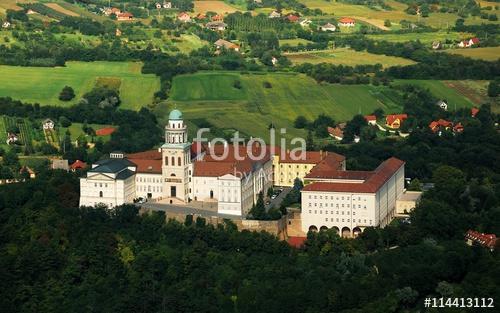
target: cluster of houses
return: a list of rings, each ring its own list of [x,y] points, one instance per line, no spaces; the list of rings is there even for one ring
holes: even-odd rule
[[[465,235],[465,239],[466,243],[470,246],[474,245],[478,245],[486,248],[490,250],[490,251],[494,251],[495,249],[498,244],[498,239],[495,234],[487,234],[472,230],[468,230]]]
[[[133,14],[129,12],[122,11],[118,8],[114,7],[109,7],[111,8],[107,8],[101,9],[101,11],[104,15],[108,16],[115,15],[117,20],[120,21],[124,21],[133,20]]]
[[[170,9],[172,8],[172,4],[173,3],[169,2],[164,1],[162,4],[158,2],[156,3],[155,4],[156,9]]]
[[[313,22],[309,19],[305,18],[301,18],[298,14],[294,13],[289,13],[283,17],[287,21],[291,23],[297,23],[303,27],[308,27]],[[356,21],[353,19],[348,17],[344,17],[338,20],[338,26],[345,27],[353,27],[356,25]],[[337,26],[329,22],[318,26],[318,30],[329,32],[333,32],[337,30]],[[282,17],[280,12],[274,10],[267,16],[270,18],[278,18]]]
[[[458,44],[455,45],[461,48],[468,48],[473,46],[477,46],[480,44],[480,40],[476,37],[471,38],[460,41]],[[434,41],[432,44],[432,49],[434,50],[438,50],[443,49],[444,45],[439,41]],[[454,46],[455,44],[451,45]]]

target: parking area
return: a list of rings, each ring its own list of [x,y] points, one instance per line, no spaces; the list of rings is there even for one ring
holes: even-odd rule
[[[266,209],[267,210],[273,207],[279,208],[282,202],[286,195],[290,192],[291,188],[292,187],[275,187],[273,188],[274,192],[270,199],[266,201],[265,205]]]

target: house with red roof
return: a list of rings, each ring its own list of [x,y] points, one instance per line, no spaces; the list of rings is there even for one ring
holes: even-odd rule
[[[482,233],[472,230],[468,230],[465,235],[465,239],[467,244],[471,246],[475,244],[482,246],[489,249],[490,251],[494,251],[498,244],[498,239],[495,234],[488,234]]]
[[[468,39],[461,41],[458,45],[458,47],[465,48],[472,47],[470,46],[478,45],[480,42],[478,38],[476,37]]]
[[[305,178],[305,186],[301,192],[301,205],[302,211],[301,216],[303,232],[334,228],[342,237],[352,237],[362,232],[365,227],[383,227],[389,224],[396,214],[396,203],[404,194],[404,162],[396,158],[392,157],[382,163],[374,171],[350,171],[326,166],[322,163],[316,165]]]
[[[133,14],[129,12],[124,12],[116,14],[116,17],[118,21],[126,21],[133,20]]]
[[[408,118],[408,115],[406,114],[391,114],[386,116],[386,126],[393,129],[399,129],[404,121],[404,120]]]
[[[299,22],[297,21],[301,18],[297,15],[293,14],[289,14],[285,17],[288,22],[294,23]]]
[[[99,136],[106,136],[110,135],[116,131],[116,128],[114,127],[107,127],[103,128],[96,130],[96,135]]]
[[[436,132],[444,130],[451,130],[453,126],[453,123],[449,121],[442,119],[440,119],[436,121],[432,121],[429,125],[429,129],[430,128],[432,132]]]
[[[221,21],[221,23],[224,19],[223,15],[219,14],[217,14],[211,17],[212,22],[213,21]]]
[[[191,20],[191,19],[190,15],[186,12],[181,12],[177,15],[177,19],[182,22],[187,23],[185,22],[190,22]]]
[[[463,132],[464,128],[462,124],[460,123],[462,122],[459,122],[453,126],[453,132],[455,133],[459,133]]]
[[[354,27],[355,25],[355,20],[351,18],[347,17],[342,17],[338,22],[339,26],[348,27]]]
[[[83,169],[87,168],[87,164],[84,162],[80,160],[77,160],[69,166],[70,170],[74,172],[78,170],[85,170]]]
[[[343,135],[343,130],[338,126],[334,127],[327,127],[327,130],[330,136],[334,138],[336,140],[340,141],[343,139],[344,133]]]
[[[471,117],[475,118],[477,114],[479,111],[479,109],[475,107],[471,108]]]
[[[371,125],[376,125],[377,119],[378,118],[374,115],[365,115],[364,117],[368,124]]]

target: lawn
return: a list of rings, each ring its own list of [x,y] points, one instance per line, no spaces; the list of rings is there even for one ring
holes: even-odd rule
[[[416,33],[392,34],[370,35],[366,36],[371,39],[376,40],[392,42],[403,42],[420,40],[422,43],[426,43],[430,45],[434,41],[441,41],[443,42],[448,39],[457,41],[472,37],[473,35],[469,33],[454,32],[452,31],[448,32],[444,31],[437,31],[439,32]]]
[[[52,68],[6,66],[0,65],[0,96],[8,96],[20,100],[33,103],[37,102],[44,105],[70,106],[85,93],[91,90],[95,85],[99,77],[113,77],[121,80],[120,91],[120,97],[122,101],[121,108],[133,109],[138,110],[143,106],[152,102],[154,93],[160,88],[159,79],[153,74],[144,75],[140,72],[141,64],[130,62],[67,62],[67,66]],[[76,98],[69,102],[63,102],[58,99],[59,93],[66,84],[75,90]]]
[[[425,88],[429,89],[432,94],[436,97],[440,99],[446,99],[448,103],[448,107],[450,110],[454,110],[454,108],[469,107],[475,106],[473,102],[455,89],[450,86],[451,81],[427,80],[397,80],[393,83],[396,85],[405,84],[413,84]]]
[[[312,41],[300,38],[295,38],[297,39],[281,39],[279,40],[279,44],[281,47],[285,45],[288,45],[294,47],[294,46],[298,46],[299,44],[306,45],[310,43],[312,43]]]
[[[57,128],[59,135],[60,138],[63,138],[67,130],[69,130],[72,142],[78,139],[78,137],[83,136],[87,136],[87,139],[90,143],[90,138],[85,134],[82,128],[83,124],[81,123],[73,123],[67,128],[65,128],[61,127]],[[96,130],[103,128],[108,127],[111,125],[92,124],[88,124],[88,126],[94,128],[92,129]],[[100,138],[101,139],[105,142],[109,140],[110,139],[110,135],[106,136],[96,136],[94,139],[96,140]]]
[[[323,51],[315,51],[291,53],[285,55],[293,64],[308,63],[316,64],[325,62],[326,63],[341,65],[346,65],[353,66],[358,65],[375,64],[380,63],[383,67],[387,67],[399,65],[408,65],[416,63],[411,60],[399,57],[373,54],[366,52],[360,52],[350,49],[340,48],[335,50]]]
[[[69,10],[63,7],[57,3],[45,3],[45,7],[46,6],[56,11],[69,16],[72,16],[75,17],[80,15],[75,12],[70,10]]]
[[[194,13],[199,14],[197,13],[215,12],[220,14],[224,14],[231,13],[238,11],[238,8],[236,8],[228,4],[223,1],[217,1],[208,0],[204,1],[193,1],[194,5]]]
[[[480,59],[488,61],[497,61],[500,57],[500,47],[485,47],[481,48],[475,48],[457,49],[453,49],[445,50],[444,52],[453,54],[457,54],[475,59]]]
[[[367,114],[380,107],[387,112],[401,112],[401,107],[385,94],[387,87],[377,87],[366,85],[343,85],[319,84],[309,77],[301,74],[284,73],[264,74],[240,74],[236,72],[200,72],[200,73],[178,76],[174,78],[173,85],[168,103],[170,108],[175,106],[183,111],[187,120],[205,118],[215,125],[220,128],[233,129],[236,124],[237,129],[248,136],[259,136],[263,138],[268,138],[267,128],[270,123],[274,123],[277,128],[287,128],[287,138],[295,136],[305,136],[305,131],[292,128],[293,122],[297,116],[302,115],[312,120],[322,113],[328,114],[338,121],[344,121],[348,120],[358,113]],[[233,83],[238,80],[241,82],[241,89],[235,88]],[[271,88],[264,88],[264,82],[270,82]],[[161,112],[163,118],[166,112]]]

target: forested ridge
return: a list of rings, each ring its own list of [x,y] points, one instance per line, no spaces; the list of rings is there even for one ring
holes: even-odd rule
[[[214,227],[199,219],[185,225],[166,220],[164,214],[139,215],[136,207],[129,205],[110,211],[103,208],[78,208],[79,183],[75,174],[57,171],[41,171],[36,179],[24,183],[0,186],[0,306],[3,312],[357,312],[412,312],[423,311],[423,297],[491,297],[499,300],[500,259],[497,251],[492,252],[480,246],[468,247],[462,238],[467,229],[500,234],[499,183],[498,167],[493,164],[476,159],[478,171],[473,171],[469,153],[462,153],[464,148],[471,152],[483,145],[486,137],[490,138],[493,162],[498,154],[498,133],[492,132],[491,116],[486,108],[476,125],[471,127],[467,136],[423,141],[418,149],[431,148],[425,154],[448,151],[452,146],[458,154],[452,163],[440,157],[429,167],[435,187],[424,194],[422,201],[412,214],[410,224],[394,224],[383,229],[367,228],[358,239],[342,239],[331,230],[309,234],[305,248],[298,250],[266,233],[238,232],[230,222]],[[362,162],[363,157],[354,157],[363,147],[355,145],[352,151],[345,151],[351,162]],[[400,148],[412,150],[413,140],[424,137],[418,133]],[[363,160],[381,158],[381,150]],[[406,154],[401,154],[409,162],[420,162]],[[464,309],[463,312],[477,312],[477,309]],[[473,134],[480,138],[474,146]]]

